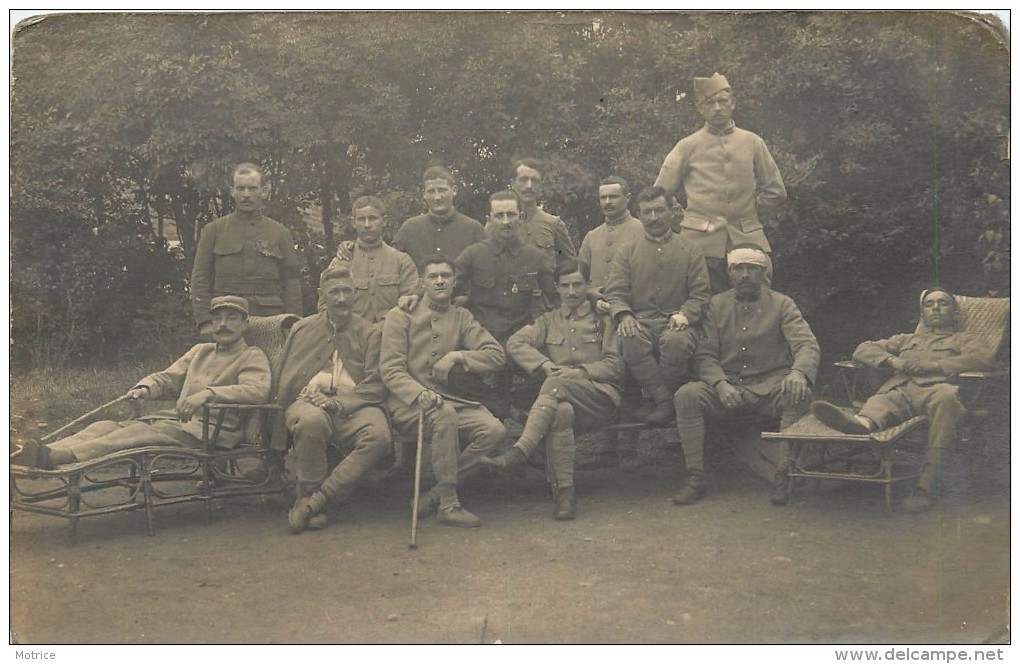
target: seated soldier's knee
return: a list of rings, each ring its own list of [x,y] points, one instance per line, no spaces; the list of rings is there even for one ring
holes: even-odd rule
[[[569,402],[559,402],[556,407],[555,417],[552,426],[552,430],[562,431],[573,427],[574,419],[574,410],[572,406]]]
[[[643,358],[652,352],[652,343],[640,332],[632,337],[621,337],[620,342],[621,354],[625,362],[632,362]]]
[[[559,376],[551,376],[544,381],[539,393],[540,397],[548,395],[551,396],[556,397],[561,393],[562,389],[563,379]]]
[[[321,408],[304,408],[296,413],[290,413],[287,422],[287,427],[296,442],[300,441],[313,440],[325,440],[332,432],[332,425],[329,417]]]
[[[711,392],[712,388],[705,383],[700,381],[694,381],[680,386],[673,395],[673,399],[674,407],[677,412],[686,411],[696,411],[701,409],[703,403],[706,398],[706,392]]]
[[[434,427],[444,426],[448,427],[451,426],[456,427],[457,423],[457,413],[453,406],[445,402],[442,406],[432,409],[426,413],[426,419],[429,424]]]
[[[958,401],[959,387],[946,383],[940,383],[930,387],[931,393],[929,401],[934,402],[941,402],[954,400]]]
[[[689,327],[683,330],[669,329],[664,330],[660,338],[660,342],[662,353],[689,358],[697,348],[698,338],[694,328]]]
[[[376,408],[367,408],[356,415],[366,419],[365,425],[358,431],[356,445],[364,449],[381,450],[388,450],[392,444],[392,435],[388,420],[381,410]]]
[[[925,409],[927,415],[933,416],[937,413],[942,414],[946,413],[958,418],[967,410],[959,398],[959,390],[957,386],[944,383],[935,385],[930,387],[931,392],[929,396],[926,400]]]

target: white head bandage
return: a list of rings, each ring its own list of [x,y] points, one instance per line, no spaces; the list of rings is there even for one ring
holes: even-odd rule
[[[732,266],[740,264],[751,264],[760,266],[764,270],[769,269],[769,259],[763,250],[747,247],[740,247],[732,250],[727,254],[727,265]]]

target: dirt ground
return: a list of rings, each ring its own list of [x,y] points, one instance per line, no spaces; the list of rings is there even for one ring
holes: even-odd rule
[[[711,493],[699,505],[679,508],[670,503],[680,465],[674,452],[651,464],[578,472],[579,512],[576,522],[554,522],[543,474],[533,468],[518,480],[496,475],[461,492],[463,503],[484,519],[481,529],[464,531],[424,521],[417,551],[408,550],[410,480],[365,487],[349,505],[333,509],[329,529],[293,536],[287,533],[284,498],[225,500],[215,505],[212,525],[205,525],[203,507],[193,504],[157,510],[157,535],[148,538],[142,512],[83,520],[77,546],[67,546],[63,521],[18,512],[11,526],[10,589],[12,637],[21,644],[102,643],[808,643],[1008,643],[1010,563],[1009,455],[1005,440],[990,452],[958,455],[950,461],[941,508],[923,516],[886,515],[880,488],[831,482],[802,489],[791,506],[778,508],[767,503],[768,487],[724,451],[712,456]]]

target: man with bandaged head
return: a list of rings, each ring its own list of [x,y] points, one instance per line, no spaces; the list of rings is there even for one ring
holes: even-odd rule
[[[852,415],[827,402],[819,401],[812,404],[812,412],[823,423],[844,433],[865,434],[894,426],[916,415],[926,415],[929,419],[928,442],[924,467],[913,492],[902,505],[907,512],[924,512],[931,508],[943,451],[955,438],[956,424],[966,410],[958,396],[958,387],[947,382],[957,374],[968,371],[984,371],[993,369],[995,351],[973,334],[958,331],[958,303],[952,294],[940,287],[923,291],[919,300],[921,323],[917,332],[897,335],[885,340],[863,342],[854,352],[853,359],[873,368],[888,367],[895,372],[864,405],[857,415]]]
[[[736,246],[727,253],[728,276],[734,287],[710,299],[702,327],[703,335],[692,360],[692,371],[700,380],[681,386],[673,396],[677,427],[686,466],[685,481],[672,501],[678,505],[694,504],[706,494],[704,461],[705,417],[721,418],[747,414],[757,414],[781,418],[781,429],[790,426],[807,412],[820,358],[820,348],[810,328],[793,299],[770,289],[766,275],[768,257],[760,247],[750,243]],[[780,468],[770,497],[773,504],[787,504],[789,495],[784,469]]]

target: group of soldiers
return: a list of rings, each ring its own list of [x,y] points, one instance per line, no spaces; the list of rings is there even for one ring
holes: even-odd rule
[[[233,173],[234,212],[204,227],[196,253],[192,289],[196,322],[213,343],[200,343],[167,369],[145,378],[129,392],[136,399],[180,394],[176,410],[154,415],[149,424],[100,422],[51,445],[27,444],[17,462],[46,468],[97,457],[114,450],[155,443],[200,446],[194,413],[206,403],[276,403],[285,410],[275,421],[270,443],[282,452],[297,494],[287,519],[292,533],[325,527],[329,503],[343,503],[392,446],[392,430],[411,431],[419,420],[429,436],[435,483],[421,498],[419,512],[450,526],[477,527],[481,520],[461,505],[457,489],[488,467],[507,468],[523,464],[544,445],[559,521],[575,518],[575,435],[615,420],[626,382],[633,379],[646,399],[634,416],[652,426],[676,425],[685,467],[674,503],[688,506],[705,497],[705,419],[755,413],[790,424],[811,410],[826,424],[855,434],[889,426],[920,412],[932,418],[927,466],[905,507],[916,512],[931,507],[940,457],[964,408],[947,380],[960,371],[989,368],[993,353],[956,329],[954,297],[938,288],[921,295],[921,331],[860,346],[859,360],[897,373],[856,417],[811,396],[821,354],[818,343],[793,299],[771,289],[772,260],[758,211],[783,204],[786,194],[778,169],[761,138],[733,125],[734,95],[724,76],[695,78],[695,96],[706,125],[670,151],[655,183],[632,197],[626,180],[613,175],[600,181],[597,196],[606,221],[586,235],[576,252],[563,221],[540,208],[544,164],[531,158],[515,163],[510,188],[490,195],[486,225],[456,211],[456,181],[447,169],[432,166],[423,174],[422,193],[428,212],[404,221],[389,245],[382,239],[387,210],[380,198],[366,195],[353,202],[351,217],[357,240],[342,244],[319,280],[319,310],[295,323],[276,366],[243,341],[248,316],[302,312],[298,259],[288,230],[262,214],[265,178],[257,165],[241,164]],[[527,413],[522,433],[510,446],[505,425],[511,402]],[[769,500],[778,506],[789,502],[786,468],[779,467]],[[239,421],[228,417],[220,444],[237,445]],[[328,447],[340,439],[350,452],[332,466]]]

